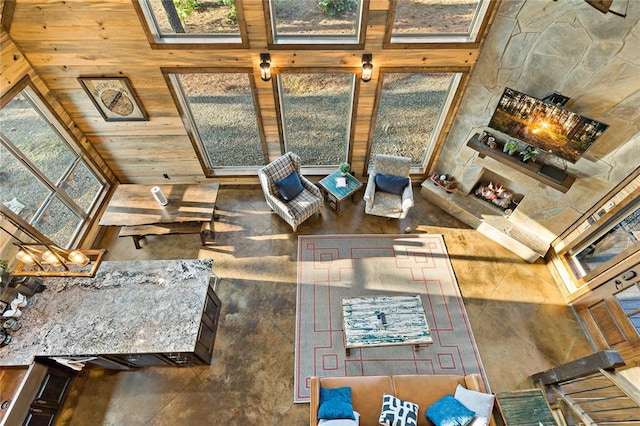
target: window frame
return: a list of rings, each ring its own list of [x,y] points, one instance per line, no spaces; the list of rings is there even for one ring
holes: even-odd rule
[[[286,145],[284,124],[285,126],[283,106],[281,97],[282,93],[281,81],[279,76],[282,74],[348,74],[353,76],[354,80],[352,91],[352,101],[350,107],[350,113],[348,121],[348,132],[346,144],[345,161],[351,163],[352,159],[352,148],[354,140],[356,128],[356,120],[360,88],[362,82],[360,76],[360,69],[340,69],[314,68],[290,68],[286,69],[279,69],[277,74],[273,74],[275,103],[280,143],[281,154],[284,154]],[[303,163],[302,167],[306,174],[316,175],[320,175],[332,173],[337,168],[339,164],[331,165],[304,165]]]
[[[563,250],[561,254],[563,261],[568,267],[572,279],[576,284],[578,289],[588,284],[595,278],[619,263],[635,254],[640,252],[640,243],[630,247],[618,254],[608,261],[604,262],[594,269],[579,276],[577,269],[582,269],[581,262],[574,257],[582,250],[608,233],[615,227],[619,225],[625,218],[635,212],[640,211],[640,201],[636,198],[640,196],[640,190],[636,190],[635,197],[630,197],[629,202],[623,205],[609,218],[590,232],[586,232],[582,237]]]
[[[9,137],[0,132],[0,142],[32,175],[36,179],[46,187],[50,192],[28,222],[21,217],[8,210],[4,205],[0,205],[3,214],[21,225],[24,229],[50,243],[54,243],[32,224],[38,222],[54,200],[58,199],[76,215],[81,219],[68,243],[60,246],[66,248],[77,247],[84,239],[88,230],[101,207],[110,189],[111,185],[103,172],[92,162],[75,135],[64,125],[62,120],[28,76],[26,76],[0,98],[0,109],[2,109],[18,95],[22,93],[29,99],[31,105],[41,118],[49,124],[62,142],[66,144],[76,157],[60,177],[58,182],[52,182],[30,159],[24,158]],[[101,188],[93,198],[90,208],[86,211],[71,198],[67,195],[62,186],[70,175],[78,168],[82,163],[95,177]]]
[[[434,156],[438,154],[447,136],[443,131],[449,128],[450,124],[456,113],[469,78],[469,68],[465,67],[430,68],[412,68],[380,67],[371,122],[367,143],[367,149],[365,159],[365,175],[369,175],[373,168],[373,161],[370,159],[382,95],[382,89],[385,73],[394,73],[430,74],[447,73],[454,74],[439,117],[434,128],[431,139],[425,149],[425,153],[420,166],[411,165],[410,174],[424,175],[432,166],[435,160]]]
[[[205,176],[209,178],[220,176],[249,175],[255,175],[261,166],[230,166],[214,167],[211,162],[203,143],[192,115],[190,106],[183,92],[175,89],[181,85],[176,80],[175,74],[204,74],[209,73],[218,74],[243,73],[248,75],[252,99],[256,117],[260,142],[264,160],[264,164],[268,164],[268,149],[260,105],[258,101],[258,92],[253,68],[248,67],[224,68],[161,67],[161,71],[165,80],[179,114]]]
[[[263,7],[267,31],[267,41],[269,50],[289,49],[322,50],[320,49],[360,50],[364,49],[367,27],[367,18],[370,0],[359,0],[361,3],[360,15],[356,23],[357,35],[354,40],[351,36],[326,35],[300,36],[293,35],[289,36],[284,36],[279,40],[276,34],[276,30],[273,18],[275,16],[273,0],[263,0]]]
[[[134,0],[132,2],[151,47],[159,49],[209,49],[212,47],[223,49],[228,49],[249,48],[248,35],[241,2],[238,2],[236,9],[238,26],[240,31],[239,35],[231,35],[208,33],[187,33],[181,34],[163,35],[159,28],[155,14],[151,11],[148,0]]]
[[[396,14],[398,2],[394,0],[391,0],[385,30],[383,41],[383,47],[386,49],[401,49],[414,48],[418,49],[433,48],[450,48],[456,45],[475,48],[479,47],[482,36],[486,33],[490,20],[497,10],[497,4],[489,0],[481,0],[476,14],[470,26],[471,28],[467,35],[439,33],[411,35],[393,35],[393,30]]]

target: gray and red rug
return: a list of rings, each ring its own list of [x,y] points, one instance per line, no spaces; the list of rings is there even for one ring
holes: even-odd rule
[[[294,402],[309,402],[309,381],[311,376],[346,376],[404,374],[462,374],[479,373],[484,376],[484,370],[442,235],[430,234],[402,235],[343,235],[299,236],[298,253],[294,396]],[[434,343],[416,349],[412,346],[393,346],[352,349],[347,357],[343,343],[341,299],[345,297],[420,294]]]

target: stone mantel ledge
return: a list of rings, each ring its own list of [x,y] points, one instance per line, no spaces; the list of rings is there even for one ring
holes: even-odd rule
[[[183,260],[131,261],[103,261],[94,278],[74,277],[44,279],[46,290],[31,297],[20,319],[23,328],[13,333],[13,339],[7,346],[0,348],[0,366],[25,365],[31,364],[36,356],[92,355],[111,354],[188,352],[194,351],[212,269],[213,260]]]

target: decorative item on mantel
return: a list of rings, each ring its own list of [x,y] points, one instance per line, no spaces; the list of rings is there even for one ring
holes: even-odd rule
[[[458,184],[453,177],[443,174],[435,173],[430,178],[433,183],[437,186],[443,188],[446,192],[451,193],[455,192],[458,186]]]
[[[530,145],[527,145],[525,149],[520,152],[520,154],[523,158],[522,159],[523,162],[526,162],[530,160],[533,162],[535,162],[538,155],[541,152],[534,147]]]
[[[515,139],[510,139],[504,144],[503,151],[509,155],[513,155],[517,149],[518,145],[517,141],[513,140]]]

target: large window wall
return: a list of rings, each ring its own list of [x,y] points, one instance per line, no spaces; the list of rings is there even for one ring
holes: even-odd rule
[[[294,151],[301,155],[304,166],[320,174],[343,161],[358,162],[357,173],[366,174],[374,155],[380,153],[411,157],[413,173],[426,173],[437,155],[453,108],[461,97],[460,85],[471,68],[472,54],[466,48],[477,49],[490,7],[490,0],[412,0],[383,3],[366,0],[281,0],[249,1],[219,0],[214,2],[194,1],[144,0],[135,4],[150,37],[152,48],[194,49],[195,55],[210,58],[205,71],[185,66],[172,73],[168,80],[186,128],[206,176],[255,174],[256,169],[273,159],[277,152]],[[374,55],[372,83],[361,82],[362,58],[365,53]],[[272,81],[260,81],[257,58],[269,53]],[[216,62],[227,62],[233,55],[243,70],[216,69]],[[207,54],[217,48],[237,50],[218,51],[218,56]],[[421,54],[420,49],[433,49],[436,54]]]
[[[67,248],[73,246],[81,236],[82,231],[94,212],[106,186],[104,179],[95,172],[74,147],[74,139],[51,112],[34,89],[27,85],[9,100],[2,100],[4,104],[0,112],[0,201],[4,207],[23,220],[25,225],[30,226],[58,245]]]

